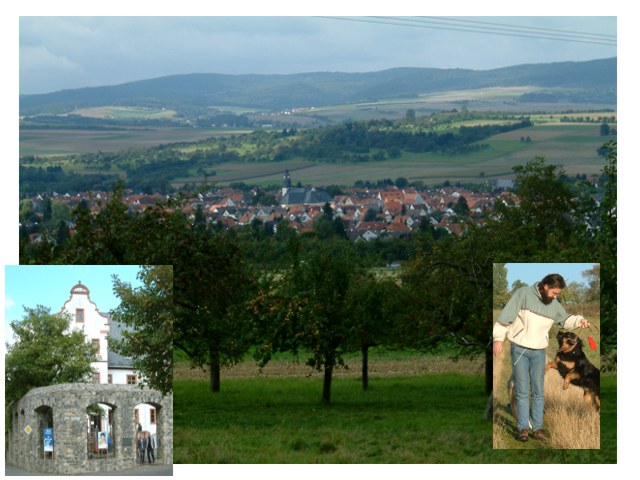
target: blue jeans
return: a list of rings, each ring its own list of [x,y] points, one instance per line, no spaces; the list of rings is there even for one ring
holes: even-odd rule
[[[512,343],[511,350],[512,371],[515,384],[516,402],[518,421],[518,431],[529,428],[529,420],[534,431],[543,427],[544,391],[544,377],[546,360],[545,349],[528,349]]]

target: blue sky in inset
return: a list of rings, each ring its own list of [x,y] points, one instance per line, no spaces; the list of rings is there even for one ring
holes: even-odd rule
[[[16,320],[21,320],[24,316],[24,307],[34,308],[40,305],[49,308],[52,313],[56,313],[60,311],[63,305],[70,297],[70,291],[79,281],[89,288],[90,298],[102,313],[107,313],[119,304],[119,300],[113,291],[113,275],[117,275],[120,280],[130,283],[135,288],[142,284],[137,278],[140,266],[119,265],[109,266],[97,265],[10,265],[5,267],[5,309],[4,342],[10,341],[12,334],[10,323]]]
[[[507,263],[505,266],[507,270],[508,287],[511,288],[514,281],[519,280],[529,285],[532,285],[541,280],[545,275],[556,273],[561,274],[567,283],[576,282],[582,284],[588,283],[583,275],[584,271],[592,269],[595,263]]]

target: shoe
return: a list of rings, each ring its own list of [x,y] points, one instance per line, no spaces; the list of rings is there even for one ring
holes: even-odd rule
[[[533,432],[533,437],[538,440],[541,441],[545,441],[546,439],[546,437],[543,429],[538,429]]]
[[[529,434],[527,429],[522,429],[519,434],[518,439],[519,441],[524,442],[528,441],[529,437]]]

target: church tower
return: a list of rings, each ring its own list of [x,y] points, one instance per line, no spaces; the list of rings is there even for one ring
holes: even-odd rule
[[[291,182],[290,175],[288,169],[285,172],[283,179],[282,196],[286,195],[286,194],[289,190],[291,187]]]

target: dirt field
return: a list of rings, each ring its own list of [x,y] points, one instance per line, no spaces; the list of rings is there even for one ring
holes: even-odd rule
[[[458,373],[474,375],[484,375],[484,358],[454,360],[437,357],[415,357],[404,360],[373,360],[369,362],[369,373],[370,377],[393,376],[406,376],[448,373]],[[248,360],[233,367],[223,369],[220,375],[224,378],[243,378],[260,376],[269,377],[312,376],[322,376],[322,372],[317,371],[305,365],[303,361],[299,363],[282,360],[274,360],[262,369]],[[177,362],[174,366],[174,379],[179,380],[205,380],[209,378],[209,372],[199,368],[192,368],[187,364]],[[361,377],[361,365],[359,361],[347,362],[348,369],[336,368],[334,372],[335,377],[356,378]]]

